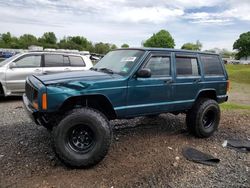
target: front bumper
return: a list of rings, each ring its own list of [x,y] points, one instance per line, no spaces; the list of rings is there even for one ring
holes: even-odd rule
[[[38,120],[39,117],[38,116],[39,113],[38,112],[29,102],[28,98],[27,98],[26,94],[23,94],[23,103],[26,111],[29,116],[37,125],[41,125],[39,121]]]

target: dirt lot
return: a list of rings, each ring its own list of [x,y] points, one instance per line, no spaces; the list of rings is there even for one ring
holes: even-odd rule
[[[212,137],[208,139],[197,139],[188,134],[185,129],[185,115],[180,115],[176,116],[172,115],[164,114],[155,119],[149,119],[144,117],[128,120],[113,121],[115,133],[114,139],[109,152],[105,159],[97,166],[88,170],[72,169],[67,168],[55,157],[52,147],[52,136],[43,128],[37,126],[29,120],[22,107],[22,103],[19,98],[11,98],[0,100],[0,187],[113,187],[221,187],[250,187],[250,154],[240,152],[230,149],[222,147],[223,140],[231,138],[250,139],[250,115],[249,111],[237,110],[223,111],[222,118],[219,131]],[[182,156],[181,151],[186,146],[191,146],[220,158],[221,162],[216,167],[206,166],[188,161]]]

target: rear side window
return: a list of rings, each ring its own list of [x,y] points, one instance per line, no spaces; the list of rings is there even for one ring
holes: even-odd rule
[[[178,57],[177,55],[176,60],[176,71],[177,77],[186,76],[199,76],[199,70],[197,58],[193,57]]]
[[[62,55],[50,54],[45,54],[45,67],[60,67],[64,66],[64,59]]]
[[[80,56],[69,56],[71,66],[76,67],[84,67],[85,66],[85,62],[83,60]]]
[[[151,71],[152,76],[169,76],[170,74],[170,57],[160,56],[156,56],[158,57],[151,57],[149,61],[145,67],[145,68],[149,68]]]
[[[218,56],[214,55],[201,55],[201,61],[203,65],[204,71],[205,76],[210,76],[223,75],[224,73],[223,74],[223,69],[220,61]]]

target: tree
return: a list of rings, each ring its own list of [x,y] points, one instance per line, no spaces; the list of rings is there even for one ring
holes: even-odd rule
[[[38,40],[40,44],[41,45],[46,48],[58,48],[57,43],[57,39],[54,33],[52,32],[45,32],[42,37],[38,39]]]
[[[125,43],[126,44],[121,45],[121,48],[129,48],[129,45]]]
[[[34,35],[29,34],[25,34],[21,36],[20,37],[18,41],[20,48],[26,49],[30,46],[32,45],[36,45],[38,44],[38,40],[37,39]]]
[[[201,51],[202,45],[198,39],[196,42],[197,43],[188,43],[182,44],[184,45],[180,48],[183,49],[190,50]]]
[[[174,40],[169,32],[165,30],[160,30],[160,31],[152,36],[143,43],[143,46],[146,47],[152,47],[169,48],[174,48],[175,44]]]
[[[80,36],[75,36],[71,37],[65,37],[61,40],[60,41],[58,44],[59,48],[66,49],[76,49],[80,51],[85,50],[87,50],[93,52],[93,47],[92,43],[85,38]]]
[[[237,55],[236,53],[236,58],[239,59],[243,57],[245,57],[250,56],[250,31],[249,31],[245,33],[243,33],[241,34],[239,38],[239,39],[236,40],[233,45],[233,49],[237,49],[238,51]]]
[[[112,50],[117,49],[117,46],[114,44],[105,43],[99,42],[98,44],[97,42],[94,46],[94,52],[100,54],[105,54]]]

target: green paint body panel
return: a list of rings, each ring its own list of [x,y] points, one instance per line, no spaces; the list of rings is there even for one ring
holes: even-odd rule
[[[226,90],[228,77],[221,59],[220,61],[224,72],[224,76],[215,76],[205,77],[202,65],[200,61],[200,54],[205,54],[200,52],[187,51],[170,49],[138,49],[144,51],[143,55],[133,68],[128,75],[124,76],[117,74],[110,74],[102,72],[98,72],[93,70],[64,73],[34,77],[35,76],[29,77],[27,81],[31,83],[38,91],[38,96],[39,110],[33,110],[42,113],[57,112],[66,100],[72,97],[80,96],[101,95],[105,97],[112,105],[118,118],[126,118],[144,115],[168,112],[184,111],[190,109],[201,91],[215,91],[217,97],[219,102],[223,102],[227,100],[227,95]],[[170,76],[163,76],[159,78],[149,77],[151,78],[139,78],[135,76],[136,73],[148,60],[153,54],[165,54],[170,57],[171,61],[170,63],[171,71]],[[185,55],[190,55],[195,56],[198,60],[200,76],[184,77],[177,77],[176,72],[175,57],[176,53],[182,53]],[[47,92],[48,107],[46,111],[41,110],[41,95],[43,92]],[[42,86],[38,86],[37,82],[41,82]]]

